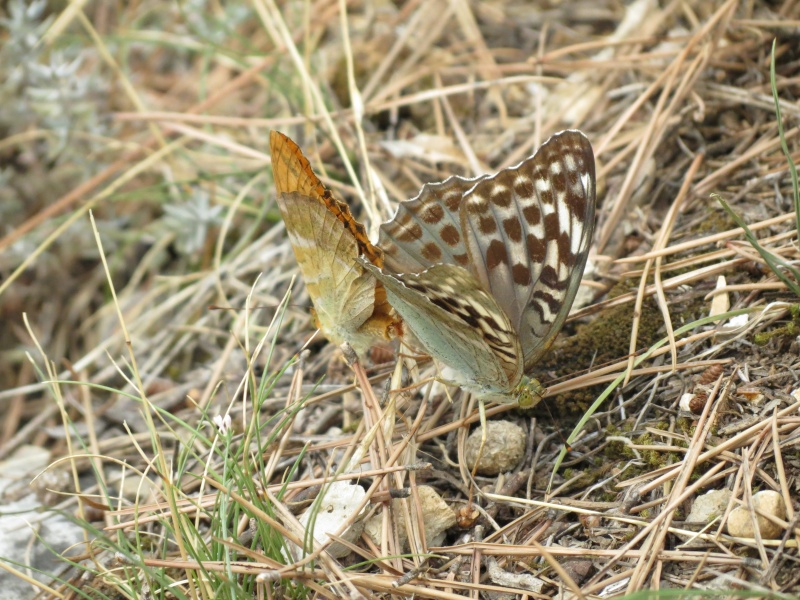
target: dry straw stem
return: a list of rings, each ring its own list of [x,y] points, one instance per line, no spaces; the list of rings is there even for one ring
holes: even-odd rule
[[[652,248],[657,250],[666,246],[671,235],[679,209],[686,198],[691,180],[697,171],[703,158],[703,154],[699,154],[695,158],[685,178],[682,186],[675,200],[672,204]],[[625,386],[629,382],[636,350],[636,340],[638,333],[642,306],[646,284],[652,261],[648,259],[643,269],[634,307],[634,319],[632,324],[629,348],[630,357],[628,365],[628,373],[623,383]],[[655,287],[658,304],[668,333],[673,368],[677,367],[677,351],[672,324],[662,283],[661,268],[663,257],[656,257],[655,262]]]
[[[752,592],[800,593],[791,572],[800,541],[792,483],[800,476],[790,454],[798,431],[796,301],[708,196],[719,192],[745,220],[764,247],[788,262],[798,262],[796,221],[767,78],[770,41],[776,36],[777,81],[789,152],[798,159],[798,55],[790,34],[800,21],[796,2],[706,2],[554,3],[545,13],[527,1],[287,2],[256,0],[250,4],[212,3],[197,12],[141,3],[67,3],[50,24],[42,43],[56,50],[83,43],[84,70],[101,73],[116,112],[92,105],[115,129],[74,132],[74,139],[98,140],[84,175],[69,144],[56,159],[37,154],[38,146],[58,137],[47,121],[29,123],[0,140],[3,173],[45,178],[67,159],[73,170],[47,179],[42,198],[15,182],[5,186],[24,200],[1,238],[0,318],[5,322],[1,398],[6,408],[0,450],[4,458],[26,444],[48,445],[56,469],[69,466],[71,483],[60,509],[100,510],[103,533],[88,527],[79,554],[126,598],[169,588],[188,598],[283,595],[450,598],[522,591],[492,583],[488,567],[544,581],[543,596],[583,597],[679,586],[691,592],[735,585]],[[281,129],[297,139],[327,183],[374,232],[398,202],[415,195],[421,184],[455,174],[473,176],[518,163],[557,129],[582,128],[596,148],[600,205],[587,298],[539,374],[549,393],[535,419],[508,406],[489,407],[488,416],[516,420],[528,433],[525,461],[512,474],[478,479],[481,533],[450,530],[440,546],[430,547],[416,487],[430,484],[455,508],[465,505],[468,486],[457,465],[457,437],[479,421],[452,387],[453,404],[420,378],[437,372],[436,364],[344,365],[340,351],[313,334],[307,298],[274,204],[265,151],[269,128]],[[357,539],[353,558],[336,559],[314,542],[304,560],[291,563],[266,533],[304,543],[293,508],[334,480],[356,482],[368,489],[361,508],[381,520],[382,540]],[[781,492],[788,513],[783,539],[733,539],[724,533],[726,514],[762,488]],[[718,519],[699,527],[682,522],[698,495],[725,486],[734,498]],[[548,477],[580,412],[616,379],[609,401],[576,433],[553,485],[559,495],[543,500]],[[733,313],[750,315],[738,330],[721,321],[677,333],[707,315],[711,294],[729,294]],[[164,215],[201,194],[218,213],[174,226]],[[697,390],[708,397],[702,416],[679,413],[679,396]],[[153,482],[151,496],[131,494],[124,480],[144,476]],[[698,388],[697,375],[712,365],[723,368],[717,386]],[[68,586],[51,584],[41,597],[75,597]],[[99,244],[76,247],[90,239],[88,211],[96,218]],[[189,251],[178,244],[189,228],[201,241]],[[228,435],[211,425],[216,415],[232,417]],[[751,401],[736,386],[761,392],[764,404]],[[403,501],[387,501],[398,488],[410,493]],[[251,544],[242,537],[253,522],[258,526]],[[109,567],[115,551],[125,562]],[[633,364],[662,341],[644,363]],[[33,339],[37,354],[24,356]],[[714,289],[722,273],[728,286]]]

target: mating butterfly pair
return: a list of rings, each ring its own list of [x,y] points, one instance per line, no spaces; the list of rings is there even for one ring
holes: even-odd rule
[[[595,206],[595,161],[590,143],[581,132],[570,130],[553,135],[537,152],[517,166],[472,179],[457,177],[424,185],[418,196],[401,204],[392,220],[382,225],[378,245],[372,244],[345,204],[335,200],[313,172],[297,145],[281,133],[271,131],[272,164],[279,206],[321,328],[334,343],[348,342],[361,353],[377,338],[390,339],[403,330],[399,317],[429,354],[457,373],[458,383],[483,399],[529,406],[537,402],[543,388],[525,375],[548,349],[566,319],[584,271],[593,230]]]

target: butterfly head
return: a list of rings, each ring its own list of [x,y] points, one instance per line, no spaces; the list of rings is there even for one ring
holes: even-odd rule
[[[532,408],[541,401],[547,390],[538,380],[523,376],[522,381],[513,389],[512,396],[520,408]]]

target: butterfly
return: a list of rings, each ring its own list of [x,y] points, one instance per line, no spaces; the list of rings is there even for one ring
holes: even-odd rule
[[[355,260],[361,256],[368,265],[378,268],[383,267],[383,252],[370,242],[363,225],[355,220],[347,205],[335,199],[314,173],[299,147],[287,135],[271,130],[270,137],[272,169],[278,205],[310,298],[314,306],[317,325],[330,340],[338,345],[346,341],[362,357],[376,340],[390,340],[401,333],[403,325],[387,301],[386,289]]]
[[[545,388],[526,375],[551,345],[565,321],[580,284],[592,237],[596,199],[594,154],[588,139],[579,131],[569,130],[553,135],[534,154],[516,166],[471,179],[454,176],[442,182],[426,184],[416,197],[401,204],[392,220],[382,225],[378,244],[384,253],[385,267],[361,259],[361,264],[385,287],[390,304],[428,353],[456,373],[456,381],[479,398],[530,407],[540,400]]]

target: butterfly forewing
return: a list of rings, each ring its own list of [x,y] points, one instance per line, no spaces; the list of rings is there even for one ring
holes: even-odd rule
[[[465,195],[461,210],[462,227],[471,259],[472,270],[485,289],[489,290],[509,317],[518,332],[525,359],[525,371],[536,363],[552,342],[565,320],[578,289],[587,258],[594,223],[595,189],[594,157],[589,141],[579,131],[565,131],[551,137],[534,155],[519,165],[482,180]]]
[[[272,164],[278,204],[309,295],[315,307],[318,325],[331,340],[338,344],[347,341],[360,354],[364,353],[376,339],[389,339],[399,332],[400,324],[387,300],[386,290],[357,263],[357,257],[362,256],[372,264],[382,265],[382,252],[369,242],[363,226],[354,219],[346,205],[336,200],[316,176],[297,145],[284,135],[274,131],[271,135]]]
[[[470,261],[461,231],[460,208],[464,194],[486,176],[470,179],[454,176],[442,182],[424,184],[418,196],[400,204],[392,220],[382,225],[378,244],[385,254],[388,269],[393,272],[419,272],[436,264],[448,264],[468,266]]]
[[[286,228],[308,293],[314,304],[318,325],[336,344],[346,340],[361,352],[370,342],[368,333],[360,331],[363,325],[371,318],[376,307],[375,281],[369,276],[353,266],[353,262],[359,254],[357,242],[341,225],[337,218],[321,204],[312,198],[295,192],[282,194],[282,202],[286,210],[284,217]]]
[[[354,218],[346,204],[334,198],[331,192],[322,183],[312,170],[309,162],[295,142],[282,133],[273,130],[270,134],[271,158],[274,180],[278,197],[287,192],[296,192],[315,199],[324,205],[354,237],[358,243],[361,254],[373,263],[381,266],[383,262],[382,251],[370,242],[364,226]]]

